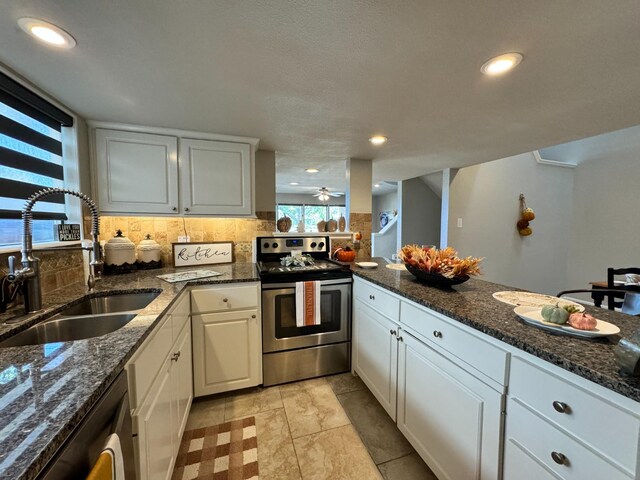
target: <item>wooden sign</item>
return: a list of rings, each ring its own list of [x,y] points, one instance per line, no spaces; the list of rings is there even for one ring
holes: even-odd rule
[[[173,259],[173,267],[212,265],[212,264],[233,263],[233,242],[195,242],[193,243],[172,243]]]
[[[81,241],[81,230],[79,224],[57,224],[54,228],[57,241]]]

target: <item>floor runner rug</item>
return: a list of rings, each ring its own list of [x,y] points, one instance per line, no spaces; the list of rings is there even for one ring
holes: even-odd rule
[[[232,421],[218,425],[189,430],[184,432],[174,469],[172,480],[192,480],[196,479],[219,480],[258,480],[257,441],[255,421],[255,416]]]

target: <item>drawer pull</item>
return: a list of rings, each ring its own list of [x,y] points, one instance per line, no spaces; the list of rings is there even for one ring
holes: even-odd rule
[[[174,352],[172,356],[171,361],[175,361],[177,362],[180,356],[180,352]]]
[[[566,403],[558,401],[553,401],[552,405],[555,410],[559,413],[570,413],[570,409]]]
[[[558,452],[552,451],[551,456],[554,462],[560,465],[564,465],[567,464],[567,457],[563,454]]]
[[[399,342],[403,342],[403,338],[402,336],[398,336],[397,339]]]
[[[224,303],[228,302],[228,298],[223,298],[223,302],[226,302]]]
[[[433,336],[437,338],[442,338],[442,336],[443,336],[441,331],[434,330],[433,332]]]
[[[391,335],[396,336],[397,336],[397,331],[392,329],[391,328],[390,333]]]
[[[253,319],[257,318],[256,317],[256,315],[254,314],[250,317]]]
[[[369,295],[369,299],[371,300],[375,300],[375,296],[373,295]]]

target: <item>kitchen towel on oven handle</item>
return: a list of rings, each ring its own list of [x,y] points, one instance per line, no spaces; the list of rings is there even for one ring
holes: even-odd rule
[[[304,282],[296,282],[296,326],[300,327],[317,325],[321,325],[320,299],[321,301],[321,285],[319,281],[308,281]]]

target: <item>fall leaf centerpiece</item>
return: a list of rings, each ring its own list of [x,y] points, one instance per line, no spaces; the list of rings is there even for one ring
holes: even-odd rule
[[[473,275],[480,275],[479,263],[484,259],[471,257],[459,258],[456,250],[450,246],[440,250],[434,247],[428,248],[423,248],[417,245],[405,245],[399,252],[399,257],[406,266],[407,270],[420,280],[434,285],[449,286],[465,282]]]

